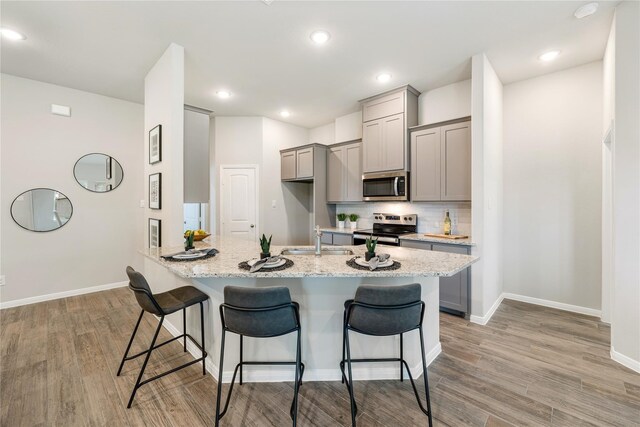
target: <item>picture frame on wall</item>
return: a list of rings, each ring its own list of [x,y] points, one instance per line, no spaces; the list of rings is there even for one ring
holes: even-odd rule
[[[149,240],[148,244],[149,248],[156,248],[161,247],[161,220],[152,218],[149,218],[148,223],[148,236]]]
[[[157,173],[149,175],[149,209],[161,209],[161,173]]]
[[[154,164],[160,162],[162,158],[162,125],[159,124],[155,127],[149,131],[149,164]]]

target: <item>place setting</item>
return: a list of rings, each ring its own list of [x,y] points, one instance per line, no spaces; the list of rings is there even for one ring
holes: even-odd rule
[[[185,240],[184,244],[185,250],[175,253],[161,256],[161,258],[167,261],[184,261],[201,260],[213,257],[219,252],[217,249],[209,247],[210,248],[195,248],[194,241],[200,241],[209,236],[204,230],[193,231],[188,229],[184,234]]]
[[[364,257],[360,256],[356,256],[348,260],[346,264],[351,267],[358,270],[383,271],[396,270],[400,268],[401,266],[400,262],[392,260],[390,256],[391,255],[382,253],[376,254],[375,250],[377,245],[377,238],[371,238],[366,239],[365,243],[367,250]]]
[[[264,233],[260,239],[260,245],[261,249],[260,258],[255,258],[239,263],[238,266],[240,269],[249,271],[251,273],[257,272],[263,269],[270,271],[279,271],[287,269],[294,265],[293,261],[280,255],[271,256],[270,249],[272,235],[267,239]]]

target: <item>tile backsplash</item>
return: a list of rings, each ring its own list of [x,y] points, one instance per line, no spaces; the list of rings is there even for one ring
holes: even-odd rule
[[[350,204],[340,204],[336,205],[336,209],[337,213],[355,214],[359,215],[357,228],[368,228],[372,227],[373,221],[373,213],[413,214],[417,214],[418,220],[418,232],[423,233],[443,233],[443,222],[446,210],[449,210],[450,216],[452,223],[453,234],[458,234],[471,235],[471,202],[440,202],[436,203],[420,202],[410,203],[404,202],[400,203],[396,202],[370,202],[372,203]]]

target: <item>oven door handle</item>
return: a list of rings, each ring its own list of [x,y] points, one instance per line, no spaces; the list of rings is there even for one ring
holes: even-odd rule
[[[399,177],[396,176],[394,180],[394,194],[396,197],[399,196],[399,191],[398,187],[399,183]]]
[[[375,238],[380,242],[392,243],[397,244],[399,241],[399,239],[394,237],[379,236],[371,235],[354,234],[352,238],[357,239],[365,240],[371,237]]]

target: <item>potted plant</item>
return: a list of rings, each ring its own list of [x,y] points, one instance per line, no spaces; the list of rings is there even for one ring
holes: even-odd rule
[[[184,244],[185,250],[186,251],[196,248],[194,246],[194,240],[195,232],[193,231],[188,231],[185,235],[185,240]]]
[[[270,248],[272,237],[272,235],[267,239],[265,235],[263,234],[259,241],[261,249],[260,258],[261,259],[267,258],[271,256],[270,252]]]
[[[377,238],[370,237],[365,240],[365,244],[367,249],[367,251],[365,254],[365,260],[368,261],[372,258],[376,256],[375,251],[375,250],[377,243]]]
[[[337,214],[338,223],[338,227],[341,229],[343,229],[345,225],[345,221],[347,217],[347,214],[343,213],[338,213],[340,214]]]
[[[350,226],[352,230],[355,230],[357,227],[357,221],[359,217],[357,214],[353,214],[353,213],[349,215]]]

